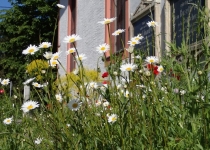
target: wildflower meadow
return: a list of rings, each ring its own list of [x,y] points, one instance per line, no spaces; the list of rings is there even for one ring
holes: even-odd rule
[[[210,62],[210,33],[209,20],[210,22],[209,10],[197,8],[199,11],[197,26],[198,26],[197,34],[202,35],[202,39],[196,42],[201,45],[196,49],[192,49],[191,44],[188,37],[184,38],[180,47],[177,47],[175,42],[166,42],[168,49],[162,51],[161,57],[147,55],[149,51],[136,48],[143,38],[140,32],[137,36],[131,37],[128,43],[123,43],[123,45],[128,45],[128,49],[124,48],[124,52],[117,55],[112,53],[110,43],[98,43],[95,49],[103,58],[105,53],[110,52],[110,60],[103,59],[105,64],[108,64],[105,72],[100,72],[96,70],[87,69],[83,60],[89,59],[87,55],[80,52],[75,43],[84,41],[78,34],[68,35],[63,39],[63,42],[72,46],[68,51],[63,50],[53,53],[51,47],[52,41],[44,41],[37,46],[30,42],[28,47],[23,50],[22,54],[29,58],[31,62],[26,68],[27,80],[21,85],[30,87],[30,94],[29,99],[24,100],[23,91],[19,91],[18,87],[14,87],[10,95],[9,78],[1,78],[0,91],[0,122],[0,149],[5,150],[29,150],[33,149],[46,150],[69,150],[73,149],[78,150],[84,149],[117,150],[143,150],[180,149],[199,150],[210,149],[210,94],[209,64]],[[70,73],[67,72],[63,77],[58,74],[57,68],[65,70],[59,59],[61,53],[66,53],[66,55],[72,55],[76,63],[76,69]],[[116,19],[116,17],[99,20],[98,25],[109,27]],[[114,36],[119,39],[127,31],[124,29],[119,29],[112,33],[109,32],[110,36]],[[161,24],[151,19],[147,26],[153,31]],[[131,56],[127,59],[121,59],[126,52]],[[60,9],[66,7],[59,4]],[[147,43],[153,46],[154,43]]]

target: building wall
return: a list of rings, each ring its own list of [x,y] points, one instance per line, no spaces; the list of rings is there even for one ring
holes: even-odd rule
[[[104,19],[105,15],[105,4],[104,0],[77,0],[77,15],[76,32],[82,39],[81,41],[77,42],[77,46],[79,53],[83,53],[86,54],[87,58],[84,62],[84,66],[93,69],[97,69],[97,62],[99,57],[104,55],[100,54],[96,51],[96,47],[104,43],[105,33],[105,26],[96,22],[101,21]],[[104,67],[104,62],[101,61],[101,58],[98,64],[102,72],[106,69]]]
[[[84,66],[89,68],[92,69],[97,69],[97,65],[98,63],[98,67],[101,69],[101,73],[105,71],[105,65],[103,61],[99,57],[103,56],[103,54],[99,54],[96,50],[96,47],[105,42],[105,25],[99,24],[98,21],[102,21],[105,17],[105,1],[103,0],[76,0],[76,34],[77,34],[83,39],[77,42],[76,41],[76,46],[80,55],[82,53],[86,54],[87,58],[84,62]],[[64,67],[65,68],[69,67],[68,63],[70,62],[67,56],[66,55],[66,51],[68,48],[68,44],[62,42],[65,36],[69,35],[69,29],[68,31],[69,26],[68,24],[70,19],[68,18],[71,17],[69,13],[68,0],[60,0],[60,4],[66,6],[65,9],[60,9],[59,30],[58,28],[59,36],[58,45],[60,45],[60,47],[58,47],[58,51],[61,51],[60,60]],[[131,16],[132,15],[141,1],[142,0],[128,0],[129,10],[128,12],[130,17]],[[59,73],[62,77],[66,72],[61,68],[63,67],[59,66]],[[129,29],[128,32],[132,32],[132,29]],[[129,23],[129,25],[133,25],[131,24]],[[128,21],[130,21],[130,18],[129,19]]]
[[[67,36],[68,30],[68,0],[60,0],[60,4],[64,5],[65,7],[65,9],[60,9],[59,21],[58,26],[58,51],[61,51],[61,53],[59,61],[63,64],[64,68],[68,67],[67,66],[67,55],[66,57],[67,44],[62,42],[65,36]],[[61,66],[57,66],[59,67],[58,71],[61,76],[65,74],[65,72],[62,68]]]

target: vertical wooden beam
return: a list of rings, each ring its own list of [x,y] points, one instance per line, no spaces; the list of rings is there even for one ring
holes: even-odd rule
[[[155,3],[154,6],[154,17],[155,21],[159,23],[159,26],[156,26],[155,29],[155,54],[159,59],[161,56],[161,49],[160,45],[161,39],[160,31],[161,25],[160,27],[161,20],[160,16],[161,17],[160,3]]]

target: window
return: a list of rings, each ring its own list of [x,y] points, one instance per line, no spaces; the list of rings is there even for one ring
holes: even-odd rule
[[[111,51],[112,54],[117,54],[123,52],[124,52],[124,48],[126,48],[129,34],[129,29],[128,24],[129,26],[128,14],[129,16],[128,9],[128,0],[106,0],[105,3],[105,18],[111,18],[116,17],[116,21],[110,24],[110,29],[109,29],[111,34],[118,29],[125,29],[125,33],[123,33],[116,37],[111,35],[110,38],[111,44],[109,41],[109,35],[108,28],[106,25],[105,30],[105,41],[106,43],[110,43]],[[110,54],[108,53],[106,53],[106,57],[109,58]],[[128,54],[126,54],[126,57],[128,57]]]
[[[76,33],[76,0],[69,0],[68,16],[68,35],[71,35]],[[75,68],[75,63],[74,59],[72,55],[68,55],[67,62],[67,70],[68,72],[72,72]],[[70,44],[69,43],[68,48],[73,47],[73,46],[74,45]]]
[[[116,3],[116,18],[117,16],[116,23],[116,30],[119,29],[123,29],[127,28],[125,26],[126,17],[125,12],[126,11],[125,0],[117,0]],[[123,33],[119,35],[116,39],[116,52],[120,52],[123,51],[124,47],[123,49],[122,41],[123,42],[125,46],[126,43],[125,42],[125,33]],[[126,32],[128,32],[127,30]]]

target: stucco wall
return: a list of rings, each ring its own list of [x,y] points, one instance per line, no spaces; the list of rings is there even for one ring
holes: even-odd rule
[[[83,40],[77,42],[77,46],[79,53],[83,53],[86,54],[87,58],[84,62],[84,66],[85,66],[91,69],[96,69],[97,67],[97,61],[99,57],[103,55],[104,54],[99,54],[96,50],[97,46],[104,43],[105,32],[104,25],[98,23],[96,22],[101,21],[104,19],[105,13],[105,4],[104,0],[77,0],[77,17],[76,32],[82,39]],[[99,68],[100,66],[102,73],[105,69],[104,68],[104,63],[103,63],[100,58],[99,64]]]
[[[66,53],[67,49],[67,44],[63,42],[64,37],[67,36],[68,30],[68,7],[67,9],[68,5],[68,0],[60,0],[60,4],[64,5],[65,7],[66,5],[65,9],[60,9],[60,14],[58,33],[59,38],[58,41],[58,45],[60,45],[59,49],[57,50],[62,52],[60,56],[61,59],[58,60],[63,64],[64,68],[67,68],[67,57]],[[61,76],[65,74],[65,72],[60,65],[58,71]]]
[[[130,5],[129,3],[130,9],[130,15],[134,15],[133,14],[139,5],[141,1],[142,0],[129,0]]]
[[[105,25],[103,25],[96,22],[101,21],[104,19],[105,15],[105,1],[103,0],[77,0],[76,9],[76,34],[77,34],[83,39],[76,43],[77,47],[78,50],[80,54],[82,53],[86,54],[87,58],[84,62],[84,66],[89,68],[92,69],[97,69],[97,62],[99,57],[103,55],[104,54],[100,54],[96,51],[96,47],[104,43],[105,39]],[[60,4],[64,5],[67,7],[64,9],[60,9],[59,32],[59,37],[58,44],[61,47],[57,49],[62,52],[60,56],[60,60],[64,67],[65,68],[67,68],[67,55],[66,57],[67,44],[62,42],[64,38],[64,37],[68,35],[68,0],[60,0]],[[130,0],[129,3],[129,7],[130,15],[135,11],[141,0]],[[102,72],[105,71],[104,62],[102,62],[100,58],[98,64]],[[65,71],[59,66],[59,74],[64,76],[65,72]]]

